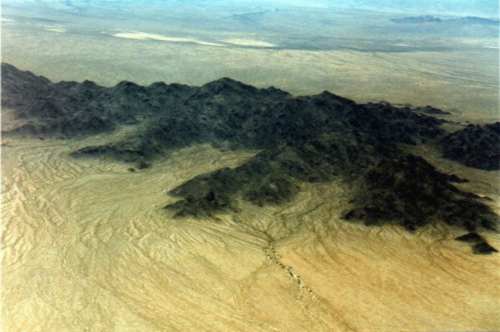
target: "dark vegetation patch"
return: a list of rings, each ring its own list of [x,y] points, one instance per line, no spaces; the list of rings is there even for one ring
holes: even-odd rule
[[[351,210],[344,216],[348,220],[362,220],[367,224],[397,223],[410,231],[439,220],[472,231],[495,228],[496,217],[487,205],[476,195],[459,190],[453,183],[466,181],[455,176],[441,173],[423,159],[403,153],[399,145],[439,141],[447,157],[478,167],[498,167],[498,124],[481,127],[473,126],[447,136],[441,125],[444,121],[431,115],[445,115],[444,111],[431,107],[396,107],[386,102],[358,104],[351,100],[326,92],[317,95],[296,97],[275,88],[260,89],[226,78],[197,87],[174,84],[155,83],[146,87],[124,81],[111,88],[105,88],[88,81],[82,83],[70,82],[52,83],[48,80],[3,64],[2,105],[11,109],[27,124],[16,132],[44,137],[71,137],[107,131],[124,124],[137,124],[135,133],[117,142],[96,146],[89,146],[73,152],[73,156],[101,156],[132,163],[135,170],[148,168],[155,158],[195,143],[210,143],[215,146],[224,145],[234,149],[257,149],[261,151],[240,167],[222,169],[195,177],[171,191],[180,200],[166,207],[178,216],[204,216],[223,211],[238,211],[237,201],[244,200],[260,206],[290,202],[305,182],[327,182],[336,179],[346,180],[356,188]],[[482,246],[476,252],[488,250]],[[463,150],[454,151],[464,144]]]
[[[500,121],[493,124],[483,125],[468,125],[463,129],[445,136],[440,142],[444,157],[457,161],[467,166],[487,170],[500,170]]]

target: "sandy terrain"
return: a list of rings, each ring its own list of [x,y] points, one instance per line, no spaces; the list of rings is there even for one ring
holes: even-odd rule
[[[275,47],[278,45],[264,41],[254,39],[240,38],[229,38],[224,40],[225,43],[233,44],[234,45],[251,47],[264,48],[268,48]]]
[[[175,37],[171,37],[158,34],[154,34],[142,32],[122,32],[113,34],[114,37],[121,38],[136,40],[150,40],[167,42],[178,43],[192,43],[200,45],[209,46],[223,46],[222,44],[212,43],[199,40],[193,38]]]
[[[176,43],[187,43],[196,44],[204,46],[210,46],[221,47],[225,45],[219,43],[209,42],[200,40],[195,38],[179,37],[165,36],[165,35],[142,32],[120,32],[112,34],[113,38],[114,37],[126,39],[148,41],[158,41]],[[223,40],[224,43],[239,46],[261,48],[266,48],[275,47],[276,45],[271,43],[259,40],[254,39],[238,38],[229,38]],[[65,32],[56,27],[51,29],[47,28],[48,31],[61,32]]]
[[[65,31],[67,30],[63,27],[59,26],[49,26],[45,27],[46,30],[50,32],[63,33],[67,32]]]
[[[2,178],[3,330],[8,331],[363,331],[431,331],[500,330],[500,256],[472,256],[469,247],[452,240],[460,231],[434,228],[412,235],[395,228],[370,228],[342,222],[337,218],[347,199],[341,183],[309,186],[290,204],[262,209],[242,205],[242,213],[222,215],[210,220],[174,220],[161,207],[174,200],[164,193],[194,175],[225,166],[235,166],[252,154],[220,152],[204,145],[186,149],[142,172],[129,173],[126,165],[96,160],[72,159],[66,154],[83,143],[43,140],[11,140],[3,147]],[[500,248],[500,236],[487,235],[490,244]],[[485,185],[484,192],[498,201],[498,195]]]

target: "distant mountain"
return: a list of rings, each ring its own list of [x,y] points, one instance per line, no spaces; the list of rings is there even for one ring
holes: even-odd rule
[[[396,23],[410,24],[429,23],[439,23],[443,21],[441,18],[435,16],[427,15],[424,15],[420,16],[412,16],[410,17],[394,18],[390,20]]]
[[[497,0],[443,0],[439,1],[427,0],[338,0],[334,1],[328,0],[241,0],[237,1],[217,0],[154,0],[148,1],[140,0],[18,0],[4,0],[2,4],[12,4],[32,6],[39,6],[61,10],[67,10],[73,12],[81,12],[89,9],[104,8],[110,9],[129,8],[139,8],[158,7],[172,8],[182,6],[188,7],[192,6],[208,8],[220,6],[236,9],[241,7],[250,8],[288,8],[292,7],[315,8],[339,8],[366,9],[376,11],[382,11],[419,14],[467,15],[484,16],[492,15],[498,17],[499,4]]]
[[[498,18],[498,14],[499,4],[498,0],[443,0],[439,1],[431,0],[421,0],[417,1],[413,0],[340,0],[334,2],[324,1],[331,4],[332,7],[337,6],[343,6],[352,8],[369,9],[375,11],[383,11],[405,13],[410,13],[420,15],[449,15],[466,16],[464,15],[493,17]]]
[[[470,16],[454,18],[444,18],[436,16],[428,15],[423,15],[421,16],[412,16],[408,17],[396,18],[391,19],[391,21],[401,24],[415,24],[438,23],[445,23],[460,24],[464,25],[468,24],[483,25],[488,25],[499,26],[500,20],[480,17]]]
[[[237,211],[238,200],[244,200],[259,206],[286,202],[295,197],[304,183],[328,182],[337,179],[348,181],[352,188],[352,208],[343,215],[346,220],[361,220],[368,225],[381,225],[390,221],[412,231],[437,220],[471,231],[496,228],[498,216],[477,196],[459,189],[452,183],[466,180],[439,171],[422,158],[403,152],[401,144],[433,143],[446,135],[441,126],[443,121],[428,115],[430,110],[435,114],[444,114],[435,108],[399,108],[387,103],[359,104],[326,91],[318,95],[297,97],[275,88],[259,89],[226,77],[198,87],[157,82],[147,87],[124,81],[111,88],[101,87],[89,81],[57,83],[2,63],[2,107],[12,110],[24,121],[24,125],[4,135],[33,135],[64,138],[110,131],[122,124],[136,125],[137,131],[117,142],[85,147],[72,153],[73,157],[102,157],[136,163],[138,169],[145,168],[158,157],[165,156],[177,149],[197,143],[210,143],[216,146],[228,146],[234,149],[256,149],[261,151],[241,166],[231,169],[227,168],[195,177],[169,192],[181,199],[167,208],[179,216],[204,216],[226,211]],[[496,149],[497,145],[480,144],[482,149]],[[483,168],[482,160],[474,157],[476,167]],[[467,140],[476,136],[467,134]]]
[[[470,16],[466,16],[468,17],[458,18],[453,21],[457,21],[459,23],[488,25],[492,25],[499,26],[500,22],[500,20],[498,19],[492,19],[480,17]]]

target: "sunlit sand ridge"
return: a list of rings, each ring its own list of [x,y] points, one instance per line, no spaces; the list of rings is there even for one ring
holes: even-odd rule
[[[376,331],[495,330],[500,328],[500,317],[496,314],[500,304],[500,260],[498,256],[472,256],[469,246],[453,241],[454,232],[431,228],[412,235],[398,228],[368,228],[339,221],[338,216],[347,199],[342,184],[308,185],[294,202],[277,207],[259,208],[242,204],[242,213],[223,215],[209,220],[173,219],[161,208],[174,200],[164,193],[195,175],[226,166],[235,166],[250,157],[251,153],[221,152],[206,146],[188,148],[145,171],[129,173],[126,165],[97,160],[71,159],[67,154],[82,144],[47,140],[10,140],[3,149],[3,293],[3,331]],[[500,246],[498,235],[487,235],[489,242],[496,247]]]

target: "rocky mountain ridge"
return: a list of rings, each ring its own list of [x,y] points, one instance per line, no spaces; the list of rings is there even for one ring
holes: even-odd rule
[[[292,200],[299,191],[302,183],[327,182],[337,179],[347,180],[353,187],[352,209],[344,214],[345,220],[360,220],[369,225],[380,225],[388,222],[398,224],[411,231],[434,222],[442,222],[470,231],[496,230],[497,216],[481,197],[459,190],[453,183],[465,180],[441,172],[422,158],[403,152],[400,145],[436,144],[442,148],[445,156],[473,167],[488,169],[499,169],[497,149],[500,139],[494,125],[476,128],[487,130],[489,135],[470,134],[471,127],[448,135],[441,125],[446,121],[432,115],[446,115],[443,111],[430,107],[397,107],[385,102],[361,104],[326,91],[317,95],[296,97],[276,88],[259,89],[226,77],[198,87],[175,84],[155,83],[144,87],[131,82],[122,82],[111,88],[101,87],[90,81],[52,83],[48,80],[2,63],[2,106],[14,111],[16,116],[25,120],[25,125],[7,133],[65,138],[110,131],[122,125],[137,125],[137,131],[115,143],[85,147],[72,153],[73,157],[104,157],[137,164],[139,169],[146,167],[156,159],[177,149],[198,143],[210,143],[216,146],[223,145],[232,149],[256,149],[262,151],[239,167],[222,169],[192,178],[169,193],[180,199],[166,208],[178,216],[202,216],[238,210],[238,202],[243,199],[255,205],[278,204]],[[464,142],[481,148],[449,153]],[[465,158],[456,158],[457,153]]]

